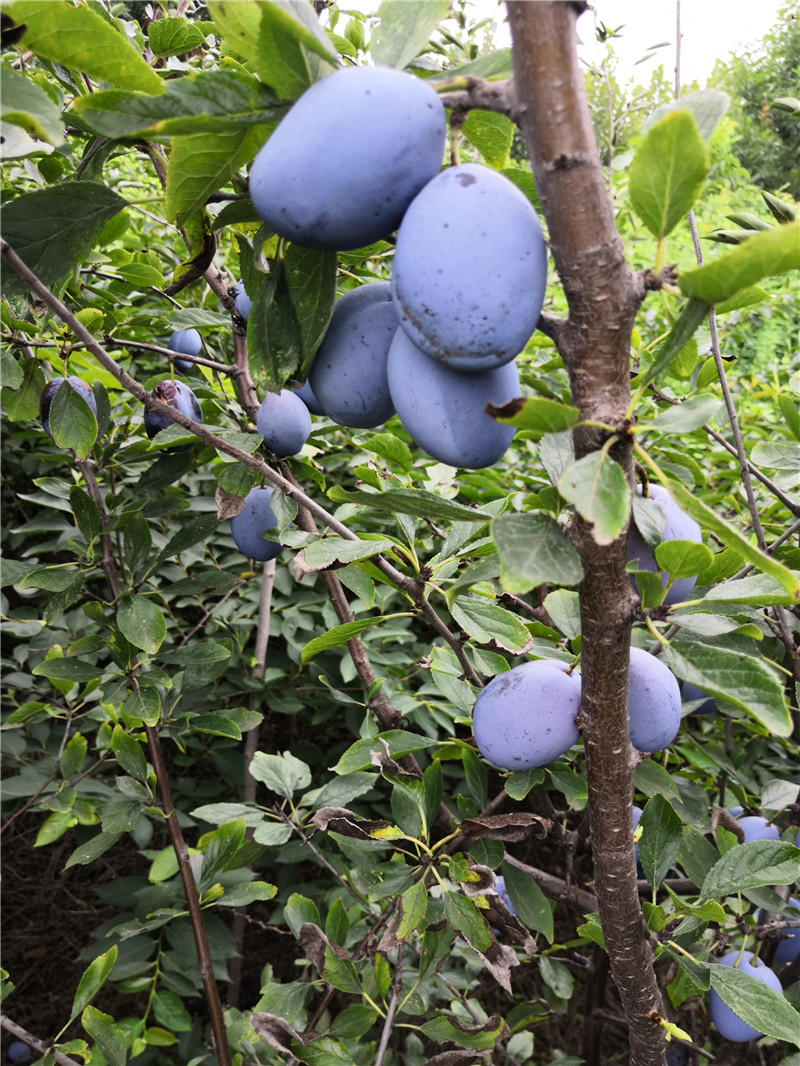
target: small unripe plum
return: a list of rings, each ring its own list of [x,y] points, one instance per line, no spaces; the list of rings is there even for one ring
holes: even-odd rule
[[[755,815],[749,815],[751,816],[737,817],[737,821],[744,831],[744,843],[761,840],[780,840],[780,833],[778,827],[768,822],[764,817]]]
[[[676,504],[664,487],[651,483],[649,487],[649,497],[660,506],[666,517],[663,532],[663,541],[678,540],[690,540],[701,544],[702,536],[699,524]],[[638,560],[638,569],[658,573],[659,568],[653,553],[632,520],[629,528],[628,541],[628,562]],[[691,576],[674,581],[664,599],[664,604],[671,605],[684,601],[689,598],[696,583],[696,577]],[[666,586],[669,578],[665,573],[662,577],[662,585]],[[637,486],[637,490],[641,495],[641,488]],[[631,576],[631,582],[635,585],[635,580]]]
[[[56,377],[45,385],[40,398],[40,417],[45,431],[52,441],[54,440],[49,424],[49,415],[53,400],[57,391],[65,381],[64,377]],[[70,387],[82,397],[87,403],[95,416],[97,416],[97,406],[95,397],[91,387],[88,383],[76,376],[71,375],[66,380]]]
[[[478,469],[493,465],[505,454],[515,434],[514,427],[504,425],[489,416],[485,410],[487,403],[502,405],[520,394],[518,373],[513,362],[493,369],[469,374],[462,373],[429,358],[416,347],[401,328],[393,340],[388,359],[388,382],[394,406],[404,426],[415,442],[437,461],[456,467]]]
[[[195,329],[173,331],[166,346],[171,350],[179,353],[196,356],[202,351],[202,341],[200,333]],[[191,361],[178,359],[174,359],[173,362],[177,369],[184,373],[190,371],[194,365]]]
[[[256,425],[267,447],[277,456],[284,457],[297,454],[303,447],[311,431],[311,417],[308,409],[300,397],[293,390],[283,389],[278,393],[268,393],[257,412]]]
[[[631,741],[636,749],[642,752],[652,752],[661,750],[673,740],[679,730],[681,715],[680,689],[676,677],[661,660],[641,649],[632,647],[630,651],[629,690],[629,720]]]
[[[269,529],[277,527],[277,519],[270,505],[271,488],[254,488],[246,495],[242,512],[231,520],[231,532],[235,543],[245,556],[256,561],[267,561],[275,558],[283,550],[280,543],[265,540],[263,534]]]
[[[364,247],[393,233],[413,198],[439,172],[443,159],[446,129],[444,109],[435,91],[420,78],[391,68],[358,66],[341,69],[316,82],[300,97],[269,138],[252,165],[249,183],[253,206],[265,223],[279,235],[305,247],[326,250],[343,250]]]
[[[309,381],[307,380],[302,385],[295,388],[294,391],[303,401],[311,414],[321,416],[325,414],[324,410],[314,394]]]
[[[247,322],[252,305],[252,301],[245,290],[243,281],[239,280],[234,287],[234,301],[237,313]]]
[[[774,956],[774,962],[791,963],[800,955],[800,926],[799,928],[787,929],[779,943]],[[787,902],[788,906],[794,908],[798,913],[792,916],[792,920],[800,920],[800,897],[790,897]],[[782,919],[785,921],[790,919]]]
[[[193,391],[189,386],[181,382],[169,380],[164,380],[153,391],[154,397],[171,406],[177,411],[197,422],[203,421],[202,411]],[[173,419],[167,415],[152,410],[146,407],[144,414],[144,427],[149,438],[153,438],[156,434],[173,423]]]
[[[682,694],[684,703],[699,700],[705,701],[696,709],[691,713],[705,715],[717,712],[717,704],[715,698],[711,697],[702,689],[686,681],[682,681]]]
[[[453,370],[481,372],[508,363],[521,351],[536,328],[544,298],[547,274],[547,253],[539,221],[531,203],[515,184],[488,167],[470,163],[448,168],[431,181],[408,208],[398,233],[391,280],[402,327],[416,347]]]
[[[579,738],[579,731],[575,720],[580,707],[581,685],[578,675],[567,673],[567,664],[559,661],[542,659],[523,663],[492,679],[479,694],[473,709],[473,731],[478,750],[487,761],[501,768],[514,771],[531,769],[545,765],[564,754]]]
[[[719,1033],[726,1039],[733,1042],[745,1042],[764,1035],[739,1018],[723,1001],[717,992],[712,988],[709,994],[710,1016]],[[775,991],[782,993],[781,982],[775,973],[760,959],[754,957],[752,952],[734,950],[722,957],[717,964],[736,968],[767,985]],[[741,953],[741,959],[737,964]]]
[[[387,379],[387,362],[389,349],[398,327],[396,313],[388,282],[373,282],[349,291],[336,302],[332,318],[309,373],[308,383],[324,413],[338,424],[356,428],[372,428],[388,420],[395,412]]]

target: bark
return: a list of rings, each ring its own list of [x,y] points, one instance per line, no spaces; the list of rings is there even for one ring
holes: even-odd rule
[[[541,205],[547,223],[550,247],[568,302],[569,316],[556,332],[556,342],[569,374],[573,401],[583,419],[614,426],[621,435],[611,452],[633,484],[631,444],[624,431],[630,396],[630,339],[635,315],[645,295],[645,284],[627,265],[604,182],[577,59],[575,25],[581,5],[568,2],[527,3],[522,0],[509,0],[517,120],[526,138]],[[597,546],[588,525],[576,516],[571,533],[585,572],[579,591],[582,623],[582,723],[586,750],[596,894],[613,975],[629,1026],[632,1066],[660,1066],[664,1061],[664,1038],[654,1015],[662,1013],[651,948],[640,910],[631,829],[632,778],[637,759],[629,740],[627,699],[630,630],[639,608],[627,575],[625,533],[610,546]],[[584,425],[573,433],[577,459],[602,446],[609,432]]]

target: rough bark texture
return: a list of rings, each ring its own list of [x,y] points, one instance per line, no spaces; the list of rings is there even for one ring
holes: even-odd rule
[[[644,282],[628,268],[605,188],[576,54],[575,25],[580,5],[566,2],[529,2],[510,0],[507,5],[512,33],[517,119],[525,136],[550,239],[550,247],[569,305],[569,317],[554,334],[569,374],[573,402],[583,418],[623,429],[630,396],[630,338],[635,315],[645,293]],[[596,893],[614,979],[630,1029],[631,1066],[659,1066],[665,1060],[663,1033],[653,1015],[661,1012],[661,1000],[654,973],[652,952],[639,904],[631,828],[632,778],[637,759],[629,740],[627,701],[630,630],[639,605],[627,577],[625,536],[607,547],[597,546],[586,523],[576,518],[571,531],[585,570],[580,592],[582,628],[582,714],[587,763]],[[577,458],[600,447],[609,434],[600,428],[582,427],[574,433]],[[624,436],[611,452],[632,484],[631,444]]]

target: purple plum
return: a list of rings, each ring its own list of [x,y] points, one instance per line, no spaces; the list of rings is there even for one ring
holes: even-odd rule
[[[681,717],[680,691],[677,679],[662,661],[644,650],[632,647],[630,651],[629,692],[629,719],[631,740],[635,748],[641,752],[652,752],[661,750],[673,740],[679,729]]]
[[[177,411],[197,422],[203,422],[202,411],[193,391],[187,384],[178,381],[164,380],[153,391],[154,397],[171,406]],[[152,439],[157,434],[175,421],[167,415],[152,410],[146,406],[144,416],[144,426],[148,437]]]
[[[723,1001],[719,994],[712,988],[709,995],[709,1004],[711,1019],[721,1035],[729,1041],[742,1043],[759,1037],[763,1034],[741,1019]],[[781,982],[775,973],[760,959],[755,957],[751,951],[733,950],[721,958],[716,964],[736,968],[767,985],[775,991],[782,993]]]
[[[265,540],[263,534],[269,529],[277,527],[277,519],[270,505],[271,488],[254,488],[246,495],[242,512],[231,520],[231,532],[235,543],[245,556],[256,561],[267,561],[275,558],[283,550],[280,543]]]
[[[689,540],[702,543],[701,527],[673,501],[667,490],[661,486],[651,483],[649,487],[649,496],[663,511],[665,519],[662,540]],[[638,569],[658,573],[659,568],[653,553],[632,520],[629,528],[628,543],[628,562],[638,561]],[[691,576],[674,581],[664,599],[664,604],[671,605],[684,601],[689,598],[696,583],[696,578]],[[662,585],[667,586],[668,575],[662,574]],[[641,496],[641,488],[637,486],[637,491]],[[635,580],[631,577],[632,584],[635,588]]]
[[[178,353],[196,356],[202,352],[202,339],[200,333],[195,329],[173,331],[166,346],[171,350]],[[176,359],[172,360],[176,368],[183,373],[190,371],[195,364],[188,360]]]
[[[278,393],[268,393],[257,412],[256,425],[267,447],[277,456],[284,457],[297,454],[303,447],[311,431],[311,417],[308,409],[301,398],[293,390],[283,389]]]

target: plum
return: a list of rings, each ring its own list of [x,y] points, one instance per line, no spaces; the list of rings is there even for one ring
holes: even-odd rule
[[[682,681],[682,696],[684,702],[688,702],[700,700],[705,701],[691,713],[705,715],[717,712],[717,704],[715,698],[711,697],[702,689],[686,681]]]
[[[243,511],[231,520],[231,531],[234,541],[241,552],[249,558],[258,561],[267,561],[275,558],[283,550],[280,543],[265,540],[263,535],[266,530],[276,527],[278,523],[270,504],[272,488],[253,488],[245,498]]]
[[[153,391],[154,397],[173,407],[179,412],[197,422],[203,422],[202,411],[193,391],[189,386],[181,382],[169,380],[164,380]],[[152,438],[159,432],[172,424],[174,420],[167,415],[145,408],[144,419],[144,427],[148,437]]]
[[[664,512],[665,521],[662,540],[691,540],[699,543],[703,541],[699,524],[677,505],[664,487],[650,483],[649,496]],[[657,573],[659,568],[653,553],[632,520],[629,528],[628,541],[628,562],[638,561],[638,569]],[[691,576],[674,581],[664,599],[664,604],[671,605],[688,600],[696,583],[696,577]],[[669,577],[665,574],[661,577],[662,585],[666,586]],[[641,495],[641,488],[637,486],[637,492]],[[631,576],[631,582],[635,585],[635,580]]]
[[[310,370],[308,383],[324,413],[338,424],[356,428],[369,428],[382,424],[395,413],[387,378],[387,362],[389,349],[398,327],[396,313],[388,282],[372,282],[349,291],[337,301],[331,321]]]
[[[787,929],[781,939],[775,952],[774,961],[782,963],[792,963],[800,954],[800,928]],[[798,913],[793,915],[791,919],[783,919],[783,921],[800,919],[800,897],[790,897],[787,902],[788,906],[795,909]]]
[[[723,1001],[719,994],[712,988],[709,995],[710,1016],[719,1033],[726,1039],[733,1042],[745,1042],[764,1035],[742,1020]],[[733,950],[721,958],[716,965],[735,967],[778,992],[782,993],[781,982],[775,973],[760,959],[754,957],[751,951]]]
[[[301,385],[296,387],[294,391],[303,401],[311,414],[321,416],[325,414],[324,410],[315,395],[308,380]]]
[[[33,1049],[26,1043],[22,1041],[14,1041],[9,1045],[6,1055],[8,1062],[17,1066],[22,1066],[33,1061],[34,1055]]]
[[[500,897],[510,914],[516,915],[515,909],[510,899],[505,883],[504,877],[501,875],[497,877],[495,885],[495,892]]]
[[[57,391],[65,381],[65,377],[56,377],[45,385],[40,398],[40,417],[45,431],[52,441],[54,439],[49,423],[49,415],[53,400]],[[84,399],[96,417],[97,413],[97,406],[95,397],[90,385],[77,376],[70,375],[66,380],[70,387]]]
[[[196,356],[200,354],[202,347],[202,341],[200,333],[195,329],[173,331],[166,346],[174,352]],[[173,359],[173,363],[178,370],[185,373],[191,370],[194,365],[190,360]]]
[[[478,469],[490,466],[501,458],[511,443],[515,430],[494,420],[484,411],[487,403],[502,404],[518,396],[520,391],[518,374],[514,363],[473,374],[461,373],[430,359],[415,346],[401,328],[393,340],[388,359],[388,379],[391,396],[402,423],[417,444],[436,460],[459,468]]]
[[[250,192],[255,210],[272,231],[298,244],[321,250],[344,250],[364,247],[394,232],[413,198],[439,172],[443,159],[446,132],[445,111],[435,91],[418,77],[388,67],[359,67],[342,68],[312,85],[293,106],[255,158],[250,175]]]
[[[473,731],[478,750],[487,761],[501,768],[514,771],[531,769],[546,765],[565,753],[579,738],[579,731],[575,720],[580,707],[581,684],[578,676],[566,672],[568,665],[560,661],[543,659],[523,663],[492,679],[479,694],[473,709]]]
[[[268,393],[257,412],[256,425],[267,447],[277,456],[284,457],[297,454],[303,447],[311,431],[311,417],[308,409],[302,399],[293,390],[283,389],[278,393]]]
[[[523,348],[536,327],[543,303],[547,273],[547,252],[537,215],[527,198],[512,182],[489,168],[475,164],[464,164],[447,169],[426,186],[409,208],[399,229],[392,271],[392,286],[402,327],[412,342],[430,357],[455,370],[482,372],[510,362]]]
[[[642,752],[659,751],[671,742],[677,734],[681,717],[681,702],[678,681],[666,665],[656,657],[641,649],[632,647],[630,651],[629,690],[629,720],[631,741],[636,749]]]
[[[755,815],[737,816],[737,820],[744,832],[744,843],[761,840],[779,840],[780,834],[777,826],[768,822],[764,817]]]
[[[252,301],[245,290],[244,284],[241,280],[236,283],[234,290],[234,301],[236,310],[245,322],[247,322],[252,305]]]

